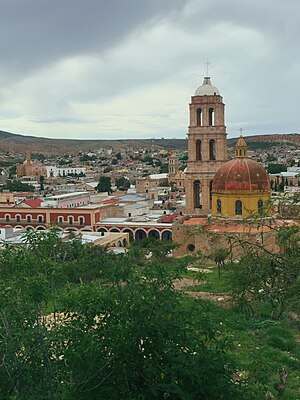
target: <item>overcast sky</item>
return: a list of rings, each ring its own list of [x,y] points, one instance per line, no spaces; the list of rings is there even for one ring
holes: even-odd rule
[[[229,137],[237,136],[242,126],[245,135],[268,133],[288,133],[300,131],[300,47],[300,0],[71,0],[0,0],[0,130],[18,133],[59,138],[111,139],[124,138],[185,138],[188,124],[188,104],[197,87],[201,85],[205,74],[204,61],[210,61],[209,74],[223,97],[226,105],[226,123]]]

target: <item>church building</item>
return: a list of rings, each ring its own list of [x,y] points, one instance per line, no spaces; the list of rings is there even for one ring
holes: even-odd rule
[[[186,215],[205,215],[212,214],[220,216],[247,216],[260,210],[270,197],[270,184],[268,175],[262,166],[254,160],[248,158],[248,151],[246,143],[242,136],[237,141],[235,152],[236,159],[227,161],[227,136],[225,122],[225,105],[218,89],[212,85],[210,77],[204,77],[203,83],[196,91],[189,106],[190,112],[190,122],[188,130],[188,163],[185,173],[186,207]]]
[[[174,254],[178,256],[199,251],[205,254],[210,254],[216,247],[227,247],[227,235],[247,235],[248,240],[255,242],[264,235],[270,251],[278,251],[272,231],[268,226],[261,228],[255,225],[247,223],[244,218],[261,212],[270,198],[270,183],[268,175],[263,166],[248,157],[248,150],[246,142],[242,136],[237,140],[235,151],[235,158],[227,161],[227,136],[225,122],[225,106],[221,95],[216,87],[212,85],[210,77],[205,77],[202,85],[196,91],[189,106],[190,112],[190,122],[188,130],[188,165],[184,172],[185,176],[186,209],[185,216],[173,226],[173,241],[179,244],[178,248],[174,250]],[[238,246],[234,251],[236,257],[239,251]]]

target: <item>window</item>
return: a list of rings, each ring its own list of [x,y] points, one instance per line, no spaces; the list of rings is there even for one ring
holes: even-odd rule
[[[209,142],[209,158],[210,160],[214,160],[216,159],[215,148],[215,140],[213,139],[212,138]]]
[[[68,221],[69,225],[72,225],[74,221],[74,219],[71,215],[69,218],[68,216]]]
[[[242,201],[238,200],[235,203],[235,214],[238,215],[242,215]]]
[[[21,220],[21,216],[20,215],[16,215],[16,222],[20,222]]]
[[[201,140],[197,140],[196,143],[196,160],[198,161],[202,160],[202,145]]]
[[[213,181],[210,181],[209,186],[209,206],[211,210],[212,207],[212,191]]]
[[[10,215],[6,214],[8,215],[5,215],[5,221],[8,222],[10,221]]]
[[[57,219],[58,223],[63,223],[63,217],[61,216],[60,215]]]
[[[29,224],[31,221],[31,216],[29,215],[26,216],[26,220]]]
[[[197,109],[197,126],[202,126],[202,109],[198,108],[200,109]]]
[[[191,244],[187,245],[187,250],[190,252],[194,252],[195,250],[195,245],[194,244]]]
[[[258,212],[260,212],[260,214],[263,210],[263,202],[260,198],[258,201]]]
[[[222,204],[220,199],[217,199],[217,213],[221,214],[222,210]]]
[[[80,225],[84,225],[84,217],[79,217],[79,223]]]
[[[41,216],[38,216],[38,223],[43,223],[43,216],[39,215]]]
[[[209,126],[214,126],[214,108],[209,108]]]
[[[202,209],[202,194],[201,185],[200,181],[195,181],[193,186],[194,192],[194,208],[198,208]]]

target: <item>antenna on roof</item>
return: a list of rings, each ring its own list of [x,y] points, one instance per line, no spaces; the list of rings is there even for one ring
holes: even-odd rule
[[[204,62],[206,74],[206,77],[208,77],[209,67],[209,65],[212,63],[208,62],[208,60],[205,62]]]

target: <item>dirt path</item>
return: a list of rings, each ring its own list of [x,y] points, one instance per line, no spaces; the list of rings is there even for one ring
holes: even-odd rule
[[[184,279],[174,281],[174,286],[176,290],[183,291],[189,296],[193,298],[197,298],[207,300],[214,301],[220,303],[226,303],[226,306],[228,306],[230,301],[228,294],[224,293],[203,292],[201,291],[185,291],[185,288],[195,285],[197,285],[202,284],[190,278],[182,278]]]

